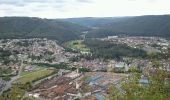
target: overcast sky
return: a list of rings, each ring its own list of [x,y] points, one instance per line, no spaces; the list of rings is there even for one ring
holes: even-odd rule
[[[81,17],[106,17],[125,16],[130,16],[149,15],[155,15],[170,14],[170,0],[0,0],[0,16],[27,16],[32,17],[51,18],[62,18]]]

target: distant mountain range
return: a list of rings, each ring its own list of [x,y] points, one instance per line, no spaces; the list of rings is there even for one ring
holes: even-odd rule
[[[79,25],[68,22],[64,22],[59,20],[43,19],[38,18],[22,17],[1,17],[0,20],[0,38],[45,38],[56,39],[61,42],[69,40],[76,39],[80,36],[78,35],[83,31],[85,31],[89,28]]]
[[[60,19],[63,21],[74,23],[85,26],[90,27],[101,27],[109,23],[120,21],[126,20],[127,19],[131,17],[83,17],[81,18],[74,18]]]
[[[93,27],[98,27],[94,30],[90,31],[87,37],[105,37],[111,35],[122,35],[139,36],[157,36],[166,37],[170,37],[170,15],[151,15],[149,16],[142,16],[126,17],[122,17],[104,18],[84,18],[68,19],[64,19],[67,21],[78,24]]]
[[[0,38],[44,38],[55,39],[62,42],[74,39],[78,39],[82,33],[82,32],[87,31],[89,31],[87,35],[86,36],[90,38],[90,37],[95,38],[102,37],[106,37],[112,35],[120,35],[141,36],[153,36],[170,37],[170,15],[157,15],[151,16],[153,15],[149,16],[144,16],[124,17],[116,17],[96,18],[89,17],[83,18],[79,18],[59,19],[46,19],[27,17],[0,17]]]

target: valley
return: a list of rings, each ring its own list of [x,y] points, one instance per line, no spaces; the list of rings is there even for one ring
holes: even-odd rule
[[[170,12],[170,0],[0,0],[0,100],[170,100]]]
[[[80,40],[69,41],[59,45],[57,41],[44,38],[22,39],[0,39],[0,51],[1,56],[0,63],[0,67],[2,71],[0,81],[1,98],[9,98],[13,95],[9,94],[10,92],[18,91],[16,95],[20,95],[16,99],[26,98],[39,100],[40,99],[60,100],[75,99],[80,98],[89,100],[94,99],[101,100],[113,97],[109,94],[112,92],[111,88],[114,88],[121,93],[125,94],[124,93],[123,87],[121,87],[123,80],[132,75],[137,73],[141,76],[138,79],[139,84],[148,84],[142,81],[144,80],[147,81],[147,76],[152,68],[153,64],[157,64],[154,66],[159,66],[160,71],[164,71],[169,73],[170,69],[170,60],[169,49],[170,41],[164,38],[160,37],[145,37],[137,36],[139,37],[115,36],[109,36],[106,38],[95,38],[91,39],[87,38]],[[167,76],[165,80],[168,80]],[[154,61],[152,60],[154,57]]]

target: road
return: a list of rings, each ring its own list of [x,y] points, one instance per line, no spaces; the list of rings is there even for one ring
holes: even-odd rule
[[[8,82],[7,83],[0,93],[0,95],[5,91],[11,88],[13,82],[19,78],[20,78],[20,75],[22,71],[23,62],[22,61],[18,74],[16,76],[12,77],[10,81]]]

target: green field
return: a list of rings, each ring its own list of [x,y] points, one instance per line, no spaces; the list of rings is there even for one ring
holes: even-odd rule
[[[35,71],[31,73],[26,74],[19,78],[16,82],[23,84],[27,83],[28,82],[32,82],[38,80],[51,74],[55,71],[54,70],[44,69],[36,71]]]
[[[88,49],[84,43],[83,45],[83,40],[73,40],[75,41],[71,41],[66,43],[67,47],[80,51],[87,52],[89,52],[90,51],[89,47]]]
[[[21,71],[20,76],[25,76],[23,75],[29,74],[33,72],[36,72],[34,71],[30,72],[28,71],[24,71],[24,68],[27,66],[29,66],[29,64],[24,64],[22,68],[22,73]],[[36,69],[37,70],[41,70],[46,69],[44,67],[36,66],[35,65]],[[31,66],[31,65],[30,64],[30,66]]]

